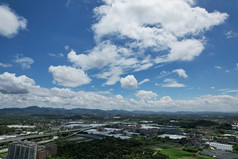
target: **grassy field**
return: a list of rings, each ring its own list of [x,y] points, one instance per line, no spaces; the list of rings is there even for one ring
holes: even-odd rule
[[[170,159],[215,159],[212,157],[202,155],[198,155],[195,153],[185,151],[177,149],[171,148],[163,149],[159,148],[155,148],[155,150],[157,150],[163,153],[164,154],[168,155]]]
[[[182,158],[187,157],[185,158],[190,157],[191,157],[195,154],[193,153],[192,153],[180,150],[169,148],[168,149],[164,149],[160,150],[163,154],[165,154],[169,156],[169,158],[174,159]]]

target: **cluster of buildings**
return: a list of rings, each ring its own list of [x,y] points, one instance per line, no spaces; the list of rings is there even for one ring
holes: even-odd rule
[[[25,141],[14,141],[8,145],[8,152],[7,159],[47,159],[48,155],[53,156],[57,154],[57,147],[58,146],[54,145],[38,146],[37,143],[33,142]]]
[[[185,146],[197,148],[199,149],[204,148],[209,148],[213,151],[202,151],[202,153],[212,156],[221,156],[225,154],[228,155],[227,151],[233,151],[232,150],[232,146],[238,143],[237,136],[226,134],[222,136],[214,136],[213,134],[217,134],[216,130],[209,127],[199,127],[195,129],[190,129],[186,134],[183,129],[177,126],[168,125],[165,127],[161,125],[155,124],[151,121],[143,121],[130,123],[128,122],[119,122],[99,122],[100,124],[96,122],[91,123],[79,122],[65,122],[56,127],[55,124],[57,123],[50,123],[55,126],[51,126],[50,125],[51,131],[73,131],[78,129],[85,128],[84,132],[88,134],[77,134],[77,136],[72,137],[67,140],[72,141],[76,141],[81,142],[80,140],[84,141],[88,141],[94,139],[102,139],[102,136],[112,136],[118,138],[124,139],[128,139],[134,136],[144,136],[148,138],[148,139],[154,137],[169,138],[177,141]],[[48,155],[53,156],[57,154],[57,146],[53,145],[40,146],[36,143],[25,141],[14,141],[8,145],[8,155],[7,159],[46,159]],[[14,125],[15,128],[27,128],[31,129],[35,126],[29,127],[23,127],[18,125]],[[176,120],[172,120],[169,122],[177,122]],[[229,155],[234,156],[235,155],[230,152]],[[87,138],[88,140],[81,140]],[[233,128],[237,125],[233,125]]]

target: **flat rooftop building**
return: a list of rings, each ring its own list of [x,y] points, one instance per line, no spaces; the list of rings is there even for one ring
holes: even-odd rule
[[[213,157],[220,159],[233,159],[238,158],[238,154],[237,154],[230,152],[219,150],[204,150],[201,152],[199,152],[203,155],[205,155]]]

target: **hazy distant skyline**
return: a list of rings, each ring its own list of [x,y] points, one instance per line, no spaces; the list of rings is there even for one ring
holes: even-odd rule
[[[0,0],[0,108],[25,107],[34,105],[44,107],[74,108],[109,109],[164,111],[238,111],[238,10],[238,1],[210,0],[127,0],[85,0],[81,1],[71,0],[32,1],[22,0]]]

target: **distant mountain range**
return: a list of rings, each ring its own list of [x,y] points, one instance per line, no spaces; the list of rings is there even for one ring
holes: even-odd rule
[[[145,111],[135,111],[117,110],[107,110],[93,109],[77,108],[73,109],[55,108],[43,107],[33,106],[29,106],[31,107],[21,108],[6,108],[0,109],[0,114],[39,114],[46,114],[44,115],[51,114],[91,114],[104,115],[102,114],[115,115],[122,114],[126,115],[137,114],[156,114],[155,112]]]
[[[33,106],[29,106],[31,107],[21,108],[6,108],[0,109],[0,115],[3,114],[15,115],[14,114],[22,115],[20,114],[24,115],[28,114],[29,115],[33,114],[40,115],[53,115],[74,114],[89,114],[102,115],[106,114],[111,115],[137,115],[142,114],[140,115],[159,114],[236,114],[237,112],[232,113],[212,112],[192,112],[188,111],[172,112],[167,112],[159,111],[161,112],[146,111],[142,111],[138,110],[134,111],[118,110],[107,110],[93,109],[77,108],[73,109],[55,108],[43,107]]]

